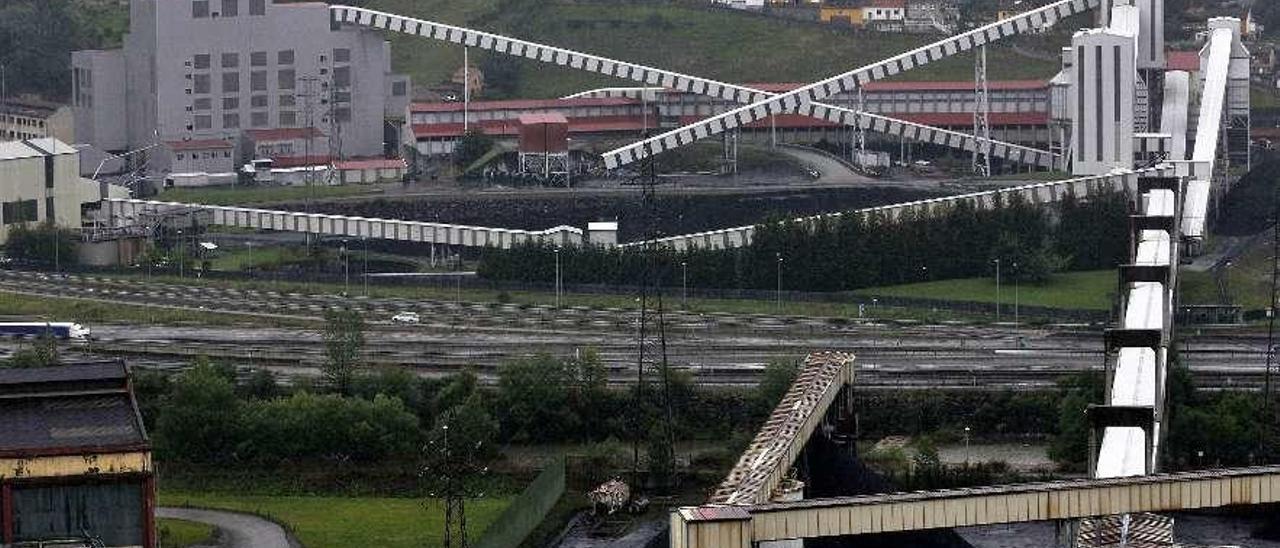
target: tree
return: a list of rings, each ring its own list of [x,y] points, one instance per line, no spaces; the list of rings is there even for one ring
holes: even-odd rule
[[[501,423],[507,430],[504,434],[507,439],[519,439],[543,442],[563,438],[567,434],[578,430],[578,417],[570,405],[568,390],[569,378],[565,363],[547,354],[540,354],[529,358],[520,359],[505,365],[499,370],[498,386],[501,417]]]
[[[493,139],[480,131],[472,129],[464,134],[455,146],[453,154],[454,166],[465,170],[469,168],[495,145]]]
[[[21,348],[8,359],[2,362],[5,367],[18,368],[39,368],[59,365],[60,361],[56,340],[47,334],[38,337],[30,347]]]
[[[365,343],[363,317],[357,312],[349,308],[340,310],[330,310],[325,313],[326,325],[323,334],[327,358],[322,373],[331,390],[344,395],[349,394],[355,371],[359,364],[361,353]]]
[[[757,401],[766,414],[771,412],[781,401],[793,383],[799,371],[798,361],[785,359],[778,359],[770,362],[766,367],[756,391]]]
[[[222,462],[230,460],[242,438],[243,404],[236,396],[233,385],[207,364],[199,364],[176,377],[157,421],[157,450],[168,458],[182,461],[201,462]]]
[[[74,231],[57,227],[49,221],[32,227],[22,223],[12,228],[5,249],[6,256],[12,259],[51,265],[67,265],[76,263],[79,240]]]
[[[480,69],[484,76],[487,84],[486,91],[486,96],[492,96],[496,98],[503,98],[516,97],[519,92],[523,74],[521,70],[521,63],[518,58],[499,54],[491,54],[484,57],[480,64]]]

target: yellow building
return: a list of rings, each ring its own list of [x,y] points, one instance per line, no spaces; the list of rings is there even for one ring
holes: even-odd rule
[[[858,7],[830,5],[823,5],[820,9],[820,21],[824,23],[843,23],[858,27],[864,26],[864,18],[862,9]]]

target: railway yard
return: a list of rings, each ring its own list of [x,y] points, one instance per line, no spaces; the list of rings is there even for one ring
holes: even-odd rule
[[[0,292],[237,314],[247,321],[229,326],[94,324],[92,341],[71,344],[67,351],[79,355],[127,357],[136,366],[161,369],[183,368],[200,355],[240,366],[268,368],[285,378],[316,375],[324,357],[319,321],[327,309],[350,306],[370,319],[364,362],[371,366],[408,367],[423,376],[442,376],[471,367],[483,381],[493,381],[499,364],[538,352],[565,356],[587,348],[597,349],[614,383],[627,383],[633,378],[636,311],[613,308],[556,308],[548,306],[287,293],[150,282],[142,279],[0,271]],[[699,312],[668,311],[668,354],[674,366],[689,371],[700,384],[729,386],[754,384],[769,361],[799,358],[816,347],[856,354],[856,374],[861,388],[1037,389],[1050,387],[1066,375],[1104,366],[1101,327],[1081,324],[983,325],[959,322],[931,325],[911,321]],[[1259,388],[1263,383],[1266,330],[1204,328],[1183,330],[1181,352],[1200,388]],[[295,320],[297,327],[265,327],[251,323],[253,316]],[[395,324],[389,318],[405,311],[417,312],[423,321],[417,324]],[[20,342],[0,341],[0,349],[11,352]]]

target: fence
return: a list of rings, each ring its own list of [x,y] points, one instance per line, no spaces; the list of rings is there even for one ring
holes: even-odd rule
[[[503,512],[490,526],[475,545],[475,548],[517,548],[525,539],[543,521],[565,491],[566,485],[565,460],[561,457],[551,462],[533,481]]]

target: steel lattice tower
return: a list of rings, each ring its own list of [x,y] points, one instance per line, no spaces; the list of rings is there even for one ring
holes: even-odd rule
[[[975,92],[974,129],[975,147],[973,153],[973,173],[988,178],[991,174],[990,145],[991,140],[990,127],[990,108],[989,91],[987,77],[987,49],[984,45],[979,48],[975,58]]]
[[[654,157],[648,156],[643,161],[635,181],[641,188],[641,223],[643,227],[642,270],[639,287],[637,337],[637,380],[633,409],[633,484],[639,487],[640,469],[639,445],[656,434],[651,429],[655,427],[662,429],[658,434],[664,438],[662,447],[666,454],[652,455],[652,444],[648,457],[651,463],[656,459],[674,468],[674,416],[670,394],[670,371],[667,354],[664,303],[662,289],[666,266],[658,239],[662,237],[659,206],[656,193],[657,167]],[[649,406],[649,374],[656,375],[659,409],[657,417],[653,415]],[[661,489],[665,485],[655,485]]]

